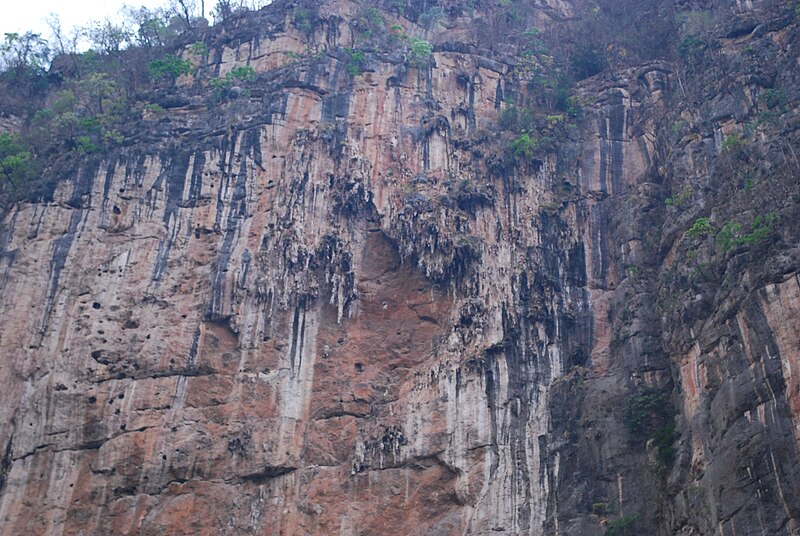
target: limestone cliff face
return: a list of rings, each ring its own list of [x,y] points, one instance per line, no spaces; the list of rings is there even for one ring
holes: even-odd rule
[[[18,203],[4,216],[0,265],[0,409],[0,534],[564,534],[796,534],[800,527],[800,260],[798,256],[798,33],[796,19],[784,3],[704,6],[718,17],[705,49],[690,66],[669,59],[610,67],[573,89],[584,109],[536,158],[512,158],[496,128],[508,99],[522,103],[529,93],[511,75],[514,66],[484,37],[493,6],[456,12],[424,34],[413,13],[384,15],[433,43],[431,61],[413,63],[393,50],[370,53],[354,73],[347,52],[359,38],[358,3],[334,0],[309,9],[299,25],[296,7],[282,2],[212,32],[209,58],[171,92],[165,114],[144,116],[133,141],[112,152],[48,170],[58,181],[51,199]],[[235,99],[207,100],[207,82],[245,64],[254,67],[258,78]],[[561,36],[581,2],[530,4],[539,27]]]

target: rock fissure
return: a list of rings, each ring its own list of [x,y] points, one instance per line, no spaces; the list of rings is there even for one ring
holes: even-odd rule
[[[183,534],[544,534],[596,536],[607,534],[792,534],[800,528],[800,329],[800,191],[796,180],[800,78],[793,52],[800,44],[797,14],[788,2],[707,3],[606,1],[516,2],[276,0],[261,11],[232,13],[216,25],[188,31],[169,51],[194,67],[173,80],[131,75],[130,106],[112,141],[48,138],[46,179],[4,214],[0,228],[1,406],[11,418],[0,419],[0,534],[98,533]],[[0,132],[23,132],[25,121],[4,74],[0,76]],[[81,104],[80,76],[53,62],[47,106],[68,89]],[[146,62],[133,50],[119,52],[135,74]]]

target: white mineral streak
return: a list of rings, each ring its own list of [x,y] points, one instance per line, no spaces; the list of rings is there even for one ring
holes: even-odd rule
[[[410,197],[437,199],[447,179],[481,185],[489,181],[450,140],[457,121],[421,140],[413,133],[428,120],[422,107],[427,73],[411,69],[403,86],[389,87],[396,66],[382,63],[358,84],[346,107],[344,143],[332,146],[325,140],[338,125],[324,122],[321,96],[305,88],[289,89],[285,113],[270,124],[244,131],[231,128],[211,145],[186,153],[178,142],[167,158],[129,153],[106,175],[108,161],[92,172],[78,209],[70,203],[85,170],[66,177],[50,206],[23,204],[7,218],[15,260],[1,259],[3,336],[0,349],[7,358],[0,369],[2,407],[17,409],[0,422],[0,437],[9,439],[12,462],[0,504],[1,534],[24,533],[27,497],[41,498],[42,528],[56,535],[73,503],[103,505],[79,512],[87,526],[102,527],[113,511],[115,531],[160,531],[186,512],[237,504],[224,526],[264,531],[278,519],[283,534],[357,534],[366,521],[353,505],[374,499],[388,485],[402,491],[391,508],[411,508],[453,494],[453,534],[544,534],[551,480],[558,477],[560,460],[547,452],[549,386],[564,374],[564,328],[557,313],[590,307],[580,290],[567,288],[566,306],[551,296],[536,306],[553,315],[551,334],[543,321],[526,319],[523,348],[508,348],[508,318],[522,289],[518,274],[531,268],[525,248],[540,250],[548,239],[534,223],[551,197],[556,164],[548,159],[536,174],[515,173],[509,185],[498,184],[493,207],[476,208],[468,223],[474,244],[455,230],[452,211],[403,212]],[[456,75],[466,70],[474,84],[477,125],[497,120],[495,97],[501,74],[466,54],[436,53],[430,91],[443,111],[466,105]],[[452,282],[438,291],[413,269],[436,280],[452,269],[454,246],[468,244],[481,254],[471,281],[481,312],[466,333],[456,328],[468,298]],[[281,35],[223,50],[220,75],[248,62],[261,73],[290,59],[277,51],[304,52],[296,35]],[[584,241],[593,302],[602,301],[603,276],[594,252],[602,232],[571,211],[561,250]],[[574,180],[590,191],[601,191],[599,139],[588,139],[587,160]],[[641,171],[643,158],[626,143],[625,182]],[[333,215],[345,206],[374,211],[372,221]],[[400,250],[400,263],[393,264],[387,249],[374,254],[378,238]],[[602,103],[587,112],[588,129],[601,114]],[[599,359],[607,340],[599,330],[594,341]],[[565,282],[567,269],[560,264],[553,276]],[[783,344],[791,344],[792,328],[784,326]],[[437,227],[438,236],[421,232],[425,225]],[[786,376],[799,377],[790,363]],[[315,84],[331,81],[323,72]]]

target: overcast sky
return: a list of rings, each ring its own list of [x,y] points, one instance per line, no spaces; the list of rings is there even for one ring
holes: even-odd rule
[[[124,4],[136,6],[156,7],[166,5],[166,0],[13,0],[2,0],[2,15],[0,19],[0,40],[5,33],[12,32],[23,33],[30,30],[48,37],[48,30],[44,20],[51,12],[59,15],[64,29],[68,29],[76,25],[82,25],[90,21],[116,15]]]

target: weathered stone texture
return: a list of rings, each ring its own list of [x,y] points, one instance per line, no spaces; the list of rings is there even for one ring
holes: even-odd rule
[[[753,111],[727,110],[721,85],[716,103],[691,104],[707,79],[668,62],[653,62],[584,80],[575,90],[586,102],[583,116],[542,162],[500,163],[490,128],[496,123],[510,68],[471,41],[476,31],[468,16],[433,34],[434,66],[418,69],[388,55],[371,59],[366,72],[353,78],[333,49],[352,40],[347,18],[357,7],[345,0],[321,4],[317,29],[310,37],[292,26],[281,2],[216,38],[210,64],[178,84],[188,89],[246,63],[260,72],[259,87],[248,96],[214,105],[192,102],[141,124],[146,140],[65,170],[51,202],[19,203],[5,218],[0,264],[0,412],[0,534],[562,534],[601,535],[609,521],[632,513],[642,534],[790,534],[800,521],[798,446],[800,439],[800,284],[798,276],[796,168],[776,139],[753,142],[753,150],[775,160],[752,193],[774,203],[782,218],[769,243],[687,259],[684,232],[698,216],[714,213],[721,223],[748,208],[740,194],[719,186],[738,164],[719,153],[720,134],[743,124]],[[655,467],[652,445],[636,441],[624,424],[626,402],[644,384],[664,391],[676,408],[675,461],[668,467]],[[760,38],[795,44],[795,24],[766,30]],[[549,25],[570,13],[570,6],[554,1],[539,17]],[[692,189],[691,209],[664,206],[686,188]],[[686,283],[697,266],[711,273],[709,282]],[[783,138],[796,145],[798,137],[787,118]],[[694,130],[671,134],[677,117]],[[715,53],[725,55],[738,45],[726,40]],[[319,55],[295,61],[310,46]]]

